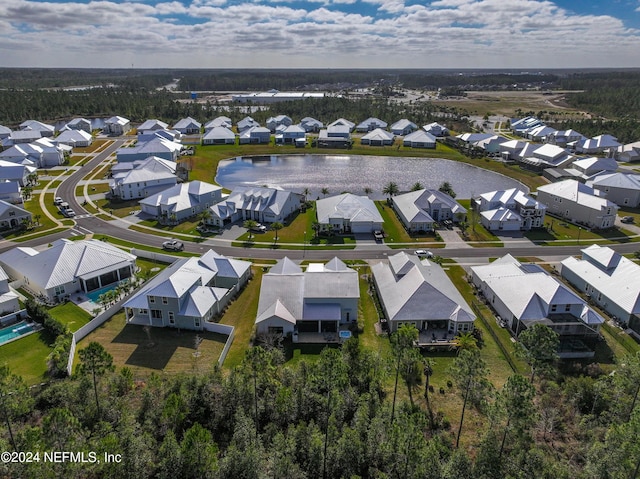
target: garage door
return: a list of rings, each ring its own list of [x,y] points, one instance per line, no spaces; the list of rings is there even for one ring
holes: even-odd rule
[[[352,232],[355,233],[372,233],[374,229],[373,222],[359,222],[357,223],[352,223],[351,228],[352,226]]]

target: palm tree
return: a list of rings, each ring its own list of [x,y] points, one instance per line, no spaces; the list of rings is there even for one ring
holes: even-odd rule
[[[325,198],[329,193],[329,189],[325,187],[324,186],[321,190],[321,192]]]
[[[249,240],[253,239],[252,238],[253,230],[257,225],[258,224],[255,220],[249,219],[244,221],[243,226],[248,230],[249,236]]]
[[[206,209],[202,211],[200,215],[200,219],[202,224],[207,224],[207,222],[213,215],[210,209],[208,208],[206,208]]]
[[[433,413],[430,402],[429,394],[430,378],[433,373],[433,369],[434,361],[429,358],[423,358],[423,373],[425,377],[425,385],[424,394],[425,400],[429,415],[430,423],[432,429],[434,428],[435,424]]]
[[[455,192],[454,192],[452,187],[450,183],[446,181],[440,185],[439,190],[439,191],[447,194],[453,198],[457,197]]]
[[[474,350],[478,349],[477,342],[476,338],[473,336],[472,332],[467,332],[462,334],[458,334],[451,342],[451,348],[457,348],[457,355],[463,350]]]
[[[282,223],[278,222],[274,222],[271,226],[275,233],[274,243],[277,242],[278,238],[278,231],[284,227],[284,226]]]
[[[393,196],[399,193],[399,189],[397,183],[393,182],[389,182],[382,190],[383,194],[387,195],[388,197],[388,201],[390,201],[392,196]]]
[[[305,187],[302,192],[304,196],[304,198],[305,204],[310,193],[310,191],[308,187]]]
[[[417,182],[412,186],[411,191],[418,191],[424,189],[423,185],[419,182]]]
[[[31,197],[32,193],[32,189],[33,190],[31,186],[24,186],[22,189],[21,193],[22,193],[23,200],[27,200]]]
[[[311,227],[314,232],[316,238],[318,237],[320,229],[321,229],[321,225],[318,221],[314,221],[311,226]]]
[[[367,195],[367,196],[373,192],[373,190],[369,187],[365,187],[364,190],[365,195]]]

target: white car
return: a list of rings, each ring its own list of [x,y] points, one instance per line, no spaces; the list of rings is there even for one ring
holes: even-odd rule
[[[163,249],[173,251],[180,251],[184,250],[184,245],[182,242],[175,240],[170,240],[163,242],[162,247]]]
[[[61,205],[63,203],[63,199],[60,197],[55,197],[54,200],[54,205],[57,206]]]
[[[266,226],[263,225],[259,223],[258,223],[250,229],[252,229],[252,231],[263,233],[267,230]]]
[[[415,251],[415,254],[419,257],[433,258],[434,256],[432,252],[427,250],[420,249]]]

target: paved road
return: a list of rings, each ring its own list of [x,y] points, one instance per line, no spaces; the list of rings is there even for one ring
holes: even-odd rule
[[[211,248],[224,255],[255,259],[279,259],[285,256],[297,260],[307,259],[314,260],[326,260],[336,256],[342,259],[383,259],[403,249],[391,249],[385,245],[368,245],[367,249],[351,250],[303,250],[293,250],[251,247],[232,247],[229,242],[213,238],[200,243],[185,241],[185,250],[196,253],[201,253]],[[58,189],[58,195],[65,199],[81,218],[76,218],[77,230],[85,233],[90,232],[104,234],[132,242],[152,246],[159,246],[163,240],[160,236],[138,232],[123,228],[120,222],[103,221],[91,215],[75,200],[75,190],[78,182],[89,172],[130,139],[117,139],[111,145],[84,166],[65,179]],[[466,245],[462,247],[455,246],[437,250],[437,254],[447,258],[485,258],[502,256],[508,252],[515,256],[530,256],[541,257],[560,256],[564,257],[576,254],[591,243],[583,241],[579,244],[560,246],[541,246],[522,244],[507,244],[503,247],[471,248]],[[35,246],[64,237],[72,236],[71,230],[49,236],[19,243],[20,246]],[[636,243],[609,245],[620,253],[631,253],[640,250],[640,244]],[[16,246],[16,244],[6,243],[0,247],[1,252]],[[412,247],[403,251],[413,251]]]

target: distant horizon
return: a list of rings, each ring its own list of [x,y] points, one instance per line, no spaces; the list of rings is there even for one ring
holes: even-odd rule
[[[200,69],[434,69],[457,70],[494,69],[640,69],[640,0],[619,0],[604,2],[597,0],[188,0],[11,0],[0,4],[0,65],[11,68]]]

